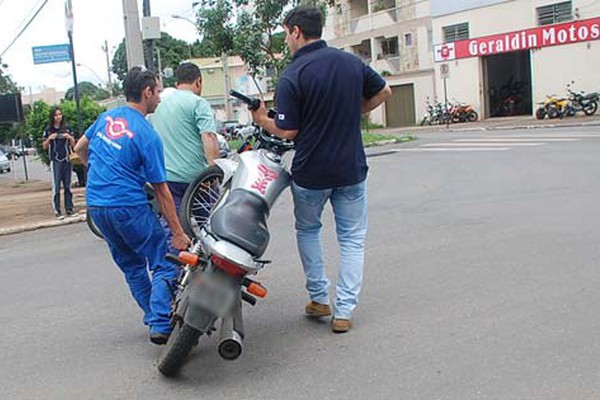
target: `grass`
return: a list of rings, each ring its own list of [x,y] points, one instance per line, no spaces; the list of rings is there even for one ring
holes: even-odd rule
[[[418,138],[413,135],[392,136],[388,135],[367,133],[363,133],[363,145],[366,147],[374,146],[380,144],[380,142],[391,143],[402,143],[415,140]],[[228,142],[232,151],[236,151],[238,149],[242,142],[241,140],[230,140]]]

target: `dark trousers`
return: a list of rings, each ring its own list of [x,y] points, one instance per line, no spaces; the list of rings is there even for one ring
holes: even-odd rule
[[[172,182],[167,182],[167,183],[173,198],[175,206],[177,213],[179,212],[181,201],[189,184],[188,183]],[[169,245],[169,253],[177,255],[180,250],[171,247],[172,233],[165,218],[163,216],[160,221],[164,231],[167,238],[167,242]]]
[[[73,211],[73,205],[71,188],[71,181],[72,167],[70,162],[63,162],[51,161],[51,167],[53,175],[53,199],[54,209],[56,213],[61,213],[60,200],[60,190],[61,182],[64,189],[64,199],[65,211]]]

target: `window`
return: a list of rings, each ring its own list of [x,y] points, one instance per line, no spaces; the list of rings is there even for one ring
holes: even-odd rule
[[[469,39],[469,28],[468,23],[462,23],[448,26],[442,28],[443,32],[444,42],[448,43],[461,40]]]
[[[412,39],[412,33],[405,33],[404,36],[404,41],[405,47],[412,47],[413,44]]]
[[[376,0],[371,3],[372,10],[370,11],[374,13],[376,12],[395,8],[395,0]]]
[[[538,7],[537,9],[538,25],[546,25],[564,22],[569,21],[573,19],[572,5],[572,1],[567,1],[546,6]]]
[[[387,39],[383,39],[381,43],[382,53],[384,57],[394,57],[399,55],[398,48],[398,38],[396,37],[395,37]]]

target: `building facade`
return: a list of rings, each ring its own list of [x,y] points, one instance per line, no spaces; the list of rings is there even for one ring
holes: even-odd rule
[[[575,90],[600,91],[600,78],[597,71],[600,61],[600,1],[580,0],[567,1],[555,0],[483,0],[463,1],[431,0],[432,21],[437,97],[444,96],[439,90],[443,85],[445,71],[448,98],[473,104],[482,116],[487,118],[511,115],[532,115],[535,111],[536,103],[543,101],[546,95],[555,94],[561,96],[566,96],[566,85],[570,84]]]
[[[389,127],[396,127],[413,125],[425,111],[427,98],[436,92],[431,35],[431,18],[429,0],[342,0],[335,8],[329,11],[323,37],[331,45],[350,52],[360,57],[377,71],[383,75],[393,91],[393,98],[370,113],[371,121]]]

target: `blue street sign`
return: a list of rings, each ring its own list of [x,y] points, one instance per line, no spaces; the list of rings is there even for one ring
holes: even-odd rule
[[[69,44],[59,44],[61,45],[39,46],[32,48],[34,64],[42,64],[49,63],[70,61],[70,48]]]

